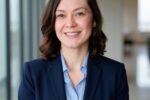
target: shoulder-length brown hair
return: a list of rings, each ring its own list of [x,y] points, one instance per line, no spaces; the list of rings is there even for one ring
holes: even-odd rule
[[[56,35],[54,26],[55,22],[55,12],[60,1],[61,0],[49,0],[46,6],[45,10],[43,14],[42,21],[41,30],[43,35],[40,47],[40,50],[42,58],[55,58],[56,56],[60,51],[61,44]],[[105,46],[107,39],[107,38],[102,30],[102,25],[103,21],[102,20],[102,16],[97,4],[96,0],[87,0],[88,4],[92,11],[94,21],[96,22],[96,26],[92,29],[92,35],[90,36],[89,43],[89,52],[90,56],[94,57],[98,54],[99,54],[103,55],[105,51]]]

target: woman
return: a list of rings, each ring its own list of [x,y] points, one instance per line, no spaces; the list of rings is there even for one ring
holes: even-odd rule
[[[43,18],[41,31],[42,29],[43,37],[42,43],[40,49],[42,57],[38,59],[25,63],[24,68],[23,78],[19,90],[19,100],[129,100],[128,86],[125,69],[123,64],[105,57],[103,56],[105,49],[105,44],[107,39],[102,30],[102,17],[97,4],[95,0],[49,0]]]

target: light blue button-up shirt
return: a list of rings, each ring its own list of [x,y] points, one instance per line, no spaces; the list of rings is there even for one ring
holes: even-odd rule
[[[87,72],[87,67],[88,55],[85,57],[82,65],[81,70],[84,76],[82,80],[79,82],[75,88],[74,87],[68,73],[69,70],[66,64],[63,56],[61,52],[61,58],[63,70],[64,75],[65,87],[66,94],[67,100],[83,100],[84,93],[86,80]]]

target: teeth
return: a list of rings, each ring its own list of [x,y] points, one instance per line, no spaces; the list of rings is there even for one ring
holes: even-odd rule
[[[65,35],[71,36],[75,36],[79,34],[79,32],[68,32],[64,34],[67,34]]]

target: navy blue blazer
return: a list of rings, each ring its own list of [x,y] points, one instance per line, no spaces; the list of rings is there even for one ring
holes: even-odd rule
[[[18,97],[19,100],[66,100],[66,98],[64,80],[62,67],[60,55],[58,55],[55,59],[51,60],[48,60],[38,59],[28,62],[24,63],[23,77],[19,88]],[[89,57],[88,60],[87,76],[85,89],[84,96],[84,100],[129,100],[129,92],[126,74],[125,68],[123,64],[113,60],[100,55],[99,54],[95,60]]]

